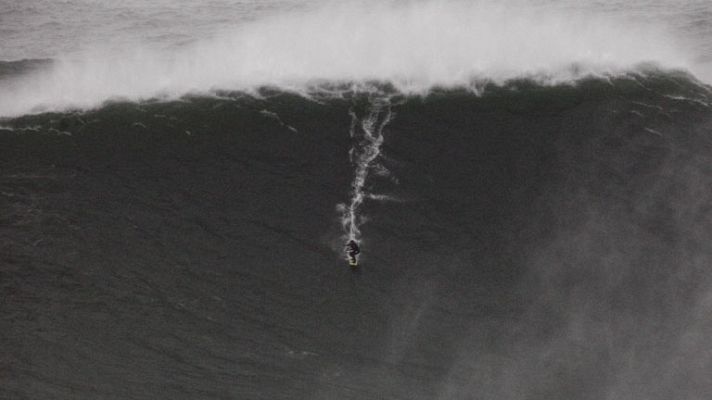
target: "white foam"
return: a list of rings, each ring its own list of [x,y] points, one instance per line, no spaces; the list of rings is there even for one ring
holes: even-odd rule
[[[109,99],[139,100],[158,97],[175,98],[190,92],[209,93],[217,89],[250,90],[263,85],[274,85],[301,91],[324,81],[388,81],[404,92],[423,92],[434,86],[470,85],[475,80],[487,79],[499,82],[522,76],[534,76],[549,82],[561,82],[589,74],[610,74],[633,68],[641,62],[654,62],[666,67],[694,70],[692,60],[670,33],[656,27],[636,25],[626,21],[520,5],[499,6],[478,2],[427,1],[375,6],[348,3],[323,7],[315,10],[279,14],[245,24],[230,32],[171,51],[151,49],[147,44],[122,51],[93,49],[59,59],[52,69],[19,79],[0,81],[0,117],[41,111],[94,107]]]
[[[352,121],[350,131],[350,136],[359,141],[350,152],[351,160],[355,167],[350,202],[336,208],[342,211],[341,223],[344,230],[344,241],[361,241],[361,235],[360,226],[365,222],[365,218],[360,214],[360,207],[367,198],[371,198],[365,189],[369,174],[374,167],[374,162],[379,156],[384,138],[383,133],[385,127],[391,120],[393,116],[389,99],[379,99],[372,102],[367,114],[360,118],[352,109],[351,113]]]

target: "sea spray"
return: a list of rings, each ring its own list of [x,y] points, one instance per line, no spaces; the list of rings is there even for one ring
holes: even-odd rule
[[[116,49],[108,44],[97,44],[78,52],[57,55],[50,67],[0,82],[0,117],[17,116],[22,114],[98,107],[108,100],[176,99],[188,94],[212,95],[222,91],[253,92],[263,87],[274,87],[309,95],[313,88],[333,84],[373,82],[388,83],[404,94],[426,94],[433,88],[462,87],[475,91],[484,82],[502,83],[524,77],[552,84],[575,81],[588,76],[616,76],[636,69],[643,63],[697,72],[694,56],[663,26],[639,23],[600,14],[581,14],[564,10],[551,10],[529,5],[494,4],[483,2],[421,1],[369,5],[347,2],[298,11],[282,11],[247,22],[243,22],[209,37],[166,48],[147,41]]]

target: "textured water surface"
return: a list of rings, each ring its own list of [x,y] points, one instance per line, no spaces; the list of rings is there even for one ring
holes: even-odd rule
[[[712,391],[712,283],[711,94],[706,78],[707,2],[526,2],[369,3],[174,1],[112,3],[75,0],[0,3],[0,181],[0,399],[47,399],[702,399]],[[362,248],[357,270],[345,262],[344,245],[352,237]]]

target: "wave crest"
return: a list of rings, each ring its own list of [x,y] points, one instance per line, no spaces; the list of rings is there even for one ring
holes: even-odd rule
[[[0,115],[11,116],[34,112],[95,107],[110,99],[143,100],[153,98],[176,98],[189,93],[208,93],[219,90],[248,90],[270,85],[303,92],[318,82],[389,82],[402,92],[424,92],[433,87],[468,86],[475,80],[502,82],[521,77],[532,77],[543,82],[560,83],[585,76],[617,74],[650,62],[669,68],[693,70],[693,64],[671,34],[659,28],[628,24],[624,21],[521,6],[450,2],[422,2],[372,7],[353,4],[343,4],[307,11],[285,13],[254,21],[205,41],[197,42],[171,52],[152,49],[148,46],[111,53],[96,49],[56,60],[52,68],[0,83]]]

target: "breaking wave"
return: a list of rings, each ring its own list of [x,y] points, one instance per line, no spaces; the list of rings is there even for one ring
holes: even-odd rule
[[[368,82],[388,83],[401,92],[422,94],[435,87],[464,87],[476,90],[485,82],[502,83],[524,77],[543,83],[562,83],[590,76],[614,76],[648,65],[697,72],[692,58],[671,33],[657,27],[634,24],[629,21],[523,6],[433,1],[429,2],[372,6],[343,4],[305,11],[282,13],[247,23],[207,40],[192,43],[171,51],[155,49],[148,44],[117,52],[95,48],[59,57],[44,68],[30,68],[23,74],[15,68],[0,81],[0,116],[6,117],[39,112],[94,108],[109,100],[175,99],[188,94],[214,94],[222,90],[253,91],[266,86],[307,94],[333,84],[358,85]]]

